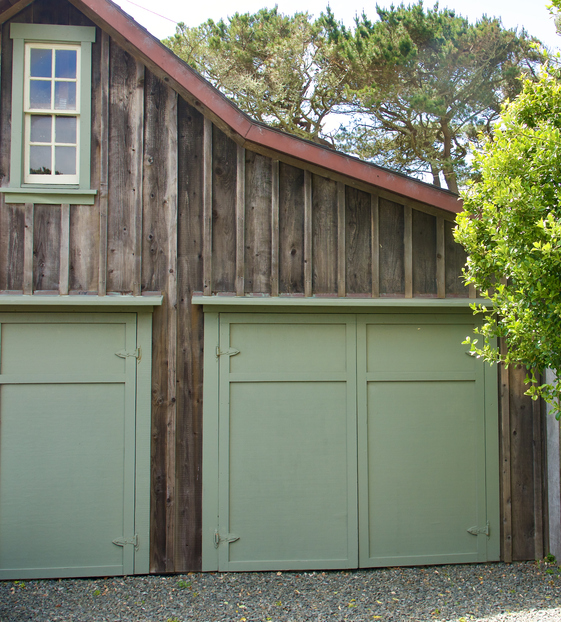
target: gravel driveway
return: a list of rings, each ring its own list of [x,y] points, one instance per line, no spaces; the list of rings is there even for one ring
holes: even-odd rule
[[[446,621],[463,622],[481,620],[497,622],[508,621],[561,621],[561,570],[556,563],[487,564],[349,571],[283,572],[168,575],[78,580],[11,581],[0,582],[0,622],[196,622],[233,621],[239,622],[362,621]]]

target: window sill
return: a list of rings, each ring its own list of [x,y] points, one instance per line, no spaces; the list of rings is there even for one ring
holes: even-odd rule
[[[76,205],[93,205],[95,201],[95,196],[98,190],[92,189],[68,188],[52,188],[30,187],[12,188],[6,187],[0,189],[0,193],[5,193],[5,202],[21,204],[25,203],[44,204],[62,204],[66,203]]]

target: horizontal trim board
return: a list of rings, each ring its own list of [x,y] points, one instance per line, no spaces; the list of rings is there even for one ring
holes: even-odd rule
[[[476,375],[472,372],[421,372],[374,372],[366,373],[366,379],[367,383],[384,382],[472,382],[476,380]]]
[[[163,300],[163,296],[140,296],[118,295],[95,296],[85,295],[54,296],[40,295],[0,295],[0,307],[11,306],[24,307],[22,306],[39,307],[54,306],[61,307],[150,307],[162,305]]]
[[[286,382],[309,382],[320,383],[324,382],[331,383],[344,383],[348,381],[349,372],[331,373],[297,372],[295,373],[269,372],[265,372],[258,374],[231,372],[228,376],[230,383],[274,383],[276,384]]]
[[[10,37],[14,39],[18,38],[31,40],[35,42],[40,41],[71,42],[95,42],[96,34],[96,27],[88,26],[48,25],[42,24],[12,23],[10,29]]]
[[[51,385],[56,384],[124,384],[126,380],[126,374],[102,376],[96,375],[87,376],[65,375],[41,374],[0,374],[0,385],[31,384],[47,384]]]
[[[0,580],[13,580],[13,576],[18,576],[22,579],[60,579],[60,577],[71,578],[117,576],[122,576],[124,571],[122,566],[86,566],[84,567],[73,567],[67,568],[63,567],[43,568],[5,569],[0,571]]]
[[[5,197],[5,202],[9,204],[23,204],[27,203],[40,204],[52,204],[56,205],[65,203],[73,205],[93,205],[95,201],[96,190],[80,190],[59,188],[57,189],[23,188],[12,188],[6,187],[0,189],[0,193],[4,193]]]
[[[264,297],[210,296],[194,295],[192,299],[192,304],[216,307],[251,307],[274,308],[278,307],[353,308],[397,307],[432,308],[460,308],[469,309],[470,305],[474,303],[474,299],[464,298],[429,299],[423,298],[357,298],[315,297]],[[483,299],[477,299],[477,303],[490,307],[490,302]]]

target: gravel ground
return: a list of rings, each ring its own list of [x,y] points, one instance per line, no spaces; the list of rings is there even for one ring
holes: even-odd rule
[[[70,580],[12,581],[0,582],[0,622],[216,622],[221,621],[254,622],[393,621],[516,622],[561,621],[561,567],[553,563],[487,564],[343,571],[236,573],[219,573]]]

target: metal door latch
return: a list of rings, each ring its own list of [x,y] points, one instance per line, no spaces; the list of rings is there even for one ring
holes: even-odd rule
[[[467,530],[469,534],[476,535],[476,536],[480,534],[485,535],[489,538],[490,532],[489,527],[489,523],[488,520],[485,527],[479,527],[475,526],[468,529]]]
[[[124,359],[128,357],[133,357],[140,361],[142,355],[140,346],[134,350],[134,351],[130,352],[123,350],[116,352],[115,355],[119,357]]]
[[[240,351],[236,349],[233,348],[229,350],[223,351],[221,351],[219,346],[216,346],[216,357],[218,358],[221,356],[234,356],[240,353]]]
[[[240,539],[240,537],[234,534],[229,533],[222,537],[217,529],[214,534],[214,544],[215,548],[218,548],[221,542],[231,543],[236,541]]]
[[[123,536],[115,539],[111,542],[118,546],[123,547],[127,545],[133,545],[136,551],[138,548],[138,535],[134,534],[133,538],[126,538]]]

